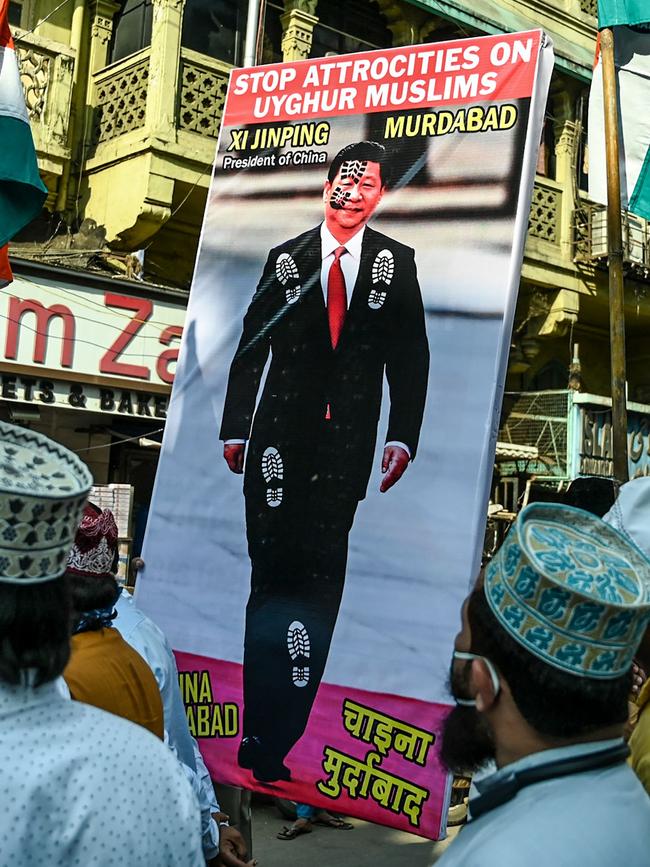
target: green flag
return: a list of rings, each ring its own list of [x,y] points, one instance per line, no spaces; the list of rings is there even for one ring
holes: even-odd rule
[[[598,9],[599,29],[619,25],[637,26],[650,24],[650,0],[598,0]]]

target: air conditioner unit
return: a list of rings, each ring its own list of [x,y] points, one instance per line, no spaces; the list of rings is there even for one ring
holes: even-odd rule
[[[591,245],[590,254],[592,258],[606,257],[608,253],[607,224],[607,213],[604,208],[601,210],[593,210],[591,221]]]
[[[644,219],[628,212],[625,216],[623,229],[624,237],[624,259],[634,264],[643,265],[647,262],[647,252],[646,248],[647,238],[647,225]]]

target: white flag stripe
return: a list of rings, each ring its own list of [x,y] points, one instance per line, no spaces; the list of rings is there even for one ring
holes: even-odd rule
[[[619,102],[619,135],[622,207],[626,208],[633,193],[650,144],[650,36],[646,33],[638,33],[626,27],[616,27],[615,31],[615,61],[618,74]],[[602,70],[602,64],[600,54],[593,78],[590,94],[588,134],[589,150],[589,195],[594,201],[606,204],[607,196]]]
[[[12,117],[28,123],[28,116],[22,87],[19,74],[18,60],[14,49],[7,46],[0,46],[0,116]]]

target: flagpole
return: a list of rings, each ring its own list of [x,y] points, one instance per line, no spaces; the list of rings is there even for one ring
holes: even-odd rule
[[[617,84],[614,57],[614,34],[612,28],[604,28],[600,33],[603,81],[608,201],[607,210],[609,277],[609,304],[611,371],[613,476],[622,484],[628,479],[625,335],[623,259],[623,243],[622,230],[618,124],[618,105]]]

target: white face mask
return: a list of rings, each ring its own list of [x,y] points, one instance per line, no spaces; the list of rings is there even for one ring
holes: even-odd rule
[[[492,681],[494,692],[495,699],[500,691],[500,684],[499,677],[493,664],[488,658],[474,653],[457,651],[453,651],[453,659],[465,661],[478,660],[483,660],[487,667]],[[476,707],[476,699],[470,699],[454,698],[456,704],[469,707]]]

